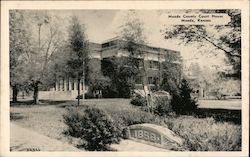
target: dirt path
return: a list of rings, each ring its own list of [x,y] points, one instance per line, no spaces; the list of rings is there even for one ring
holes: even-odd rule
[[[11,151],[82,151],[78,149],[67,143],[64,143],[60,141],[56,140],[35,132],[34,131],[23,128],[13,123],[10,123],[10,148]]]

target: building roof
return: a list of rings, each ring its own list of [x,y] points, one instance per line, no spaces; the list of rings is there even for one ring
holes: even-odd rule
[[[152,54],[153,53],[157,51],[158,54],[160,50],[160,52],[165,52],[178,53],[179,56],[180,54],[180,52],[178,51],[172,50],[170,49],[157,47],[144,44],[143,45],[143,46],[147,52],[147,49],[149,53],[149,50]],[[106,40],[101,43],[98,43],[90,42],[91,47],[96,48],[102,50],[103,50],[102,45],[105,44],[109,43],[110,42],[115,42],[119,40],[119,36],[118,38],[117,36]],[[115,48],[114,46],[113,48]]]

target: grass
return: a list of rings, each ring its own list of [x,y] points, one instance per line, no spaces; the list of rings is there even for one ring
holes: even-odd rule
[[[63,130],[65,130],[66,126],[63,121],[62,115],[65,113],[65,109],[63,108],[58,107],[54,105],[50,105],[46,103],[42,105],[24,105],[23,102],[20,106],[16,105],[10,107],[10,112],[12,122],[16,123],[21,126],[32,130],[52,138],[68,142],[68,139],[62,134]]]
[[[205,118],[212,115],[207,115],[202,118],[200,117],[187,116],[169,117],[159,117],[143,111],[137,107],[130,105],[130,99],[93,99],[83,102],[88,106],[94,106],[104,110],[111,115],[114,120],[121,123],[124,127],[128,125],[144,122],[148,122],[167,126],[185,140],[183,147],[184,149],[192,151],[226,151],[235,150],[233,151],[241,150],[241,123],[233,123],[225,121],[212,118]],[[11,110],[11,120],[19,125],[53,138],[66,142],[74,144],[77,143],[77,140],[66,136],[63,133],[67,128],[63,121],[62,115],[66,113],[65,107],[75,105],[77,102],[51,102],[47,101],[40,105],[26,105],[22,103],[18,105],[11,105],[10,112]],[[228,114],[227,112],[222,114]]]

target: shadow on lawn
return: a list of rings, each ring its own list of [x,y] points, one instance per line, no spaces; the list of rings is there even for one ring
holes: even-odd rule
[[[221,109],[213,109],[203,108],[199,108],[196,113],[196,116],[199,118],[213,117],[216,121],[225,122],[231,122],[235,124],[241,124],[241,110],[237,110]]]
[[[11,121],[20,120],[24,118],[26,118],[20,113],[16,113],[10,112],[10,119]]]
[[[25,107],[29,105],[32,106],[39,105],[41,106],[46,105],[44,106],[49,105],[59,105],[57,106],[70,104],[75,101],[61,101],[45,100],[39,100],[39,104],[34,104],[33,100],[25,100],[23,101],[14,102],[10,101],[10,106],[16,107],[20,107],[24,106]]]
[[[64,104],[68,104],[72,102],[73,101],[67,100],[62,100],[58,101],[52,100],[41,100],[39,101],[43,104],[52,105],[59,105],[59,106]]]
[[[33,100],[22,100],[24,101],[20,101],[14,102],[10,101],[10,106],[16,106],[29,105],[34,105]]]

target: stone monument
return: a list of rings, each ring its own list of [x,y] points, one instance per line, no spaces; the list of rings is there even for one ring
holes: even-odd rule
[[[162,126],[157,125],[153,124],[145,123],[143,124],[138,124],[129,126],[128,131],[129,136],[128,134],[129,139],[135,140],[135,141],[151,145],[158,147],[167,149],[172,150],[180,149],[183,143],[183,139],[179,137],[173,132],[167,128]]]

